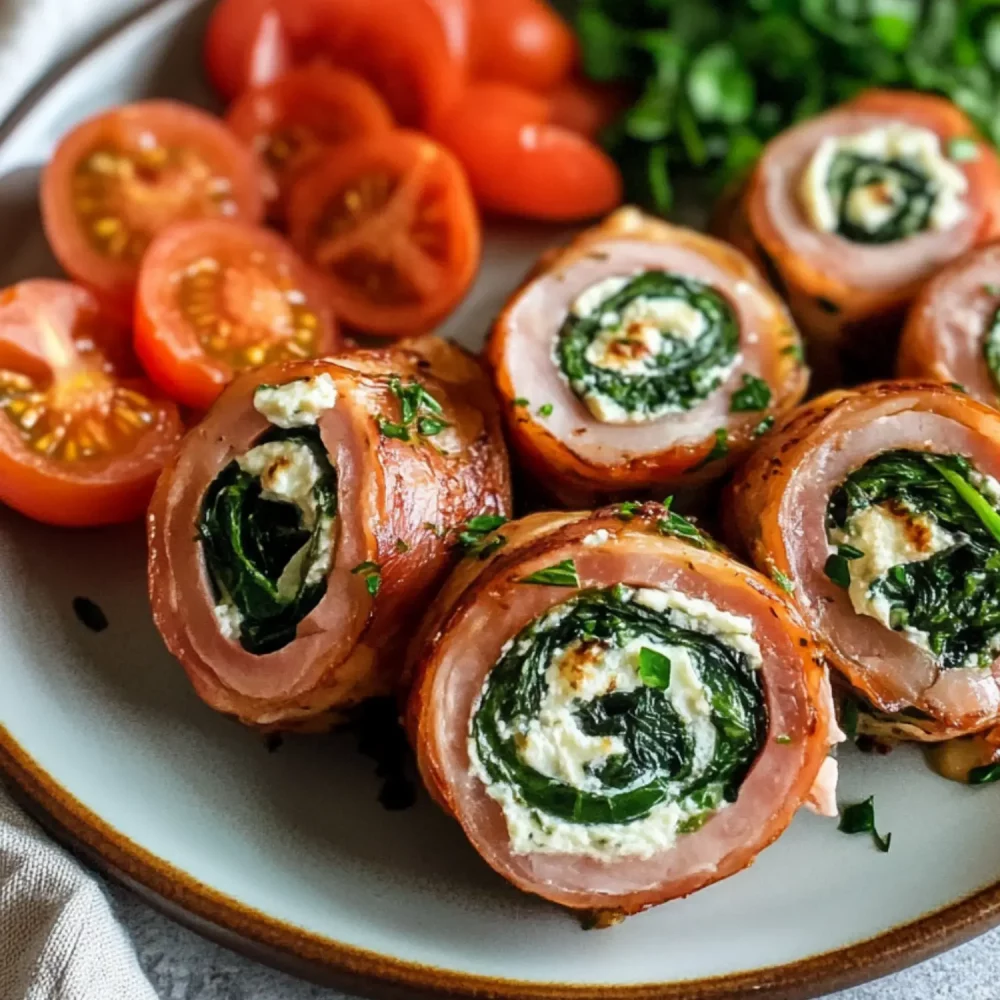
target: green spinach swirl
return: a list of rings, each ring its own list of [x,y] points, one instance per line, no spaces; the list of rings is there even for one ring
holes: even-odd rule
[[[938,185],[917,164],[894,158],[886,160],[854,152],[842,151],[834,155],[827,179],[827,188],[836,213],[836,233],[847,240],[864,244],[885,244],[897,241],[928,229],[938,195]],[[865,189],[880,190],[891,203],[891,212],[874,224],[867,224],[851,212],[852,197]]]
[[[722,383],[735,362],[739,344],[739,324],[729,301],[715,289],[695,279],[658,270],[641,273],[583,315],[569,314],[561,327],[555,349],[557,365],[578,397],[597,417],[614,423],[653,419],[670,412],[686,411],[697,405]],[[701,330],[693,337],[683,336],[667,322],[656,324],[661,338],[654,352],[625,327],[630,306],[666,302],[688,305],[699,319]],[[627,369],[595,363],[591,346],[612,334],[616,347]]]
[[[658,806],[675,802],[680,808],[677,834],[697,830],[725,801],[733,801],[766,736],[767,714],[759,671],[751,656],[713,633],[692,628],[691,621],[671,610],[661,611],[633,600],[634,591],[622,586],[584,591],[522,629],[489,675],[470,725],[470,755],[478,761],[481,780],[523,806],[541,827],[553,822],[624,827],[646,818]],[[638,681],[568,702],[576,727],[587,737],[608,737],[623,749],[586,766],[585,788],[551,776],[526,763],[525,738],[546,721],[540,717],[550,684],[549,669],[567,649],[612,656],[639,644]],[[698,730],[672,699],[681,656],[695,670],[706,702]]]
[[[203,500],[197,530],[217,605],[235,615],[241,647],[258,655],[278,650],[294,639],[298,623],[319,603],[327,589],[326,573],[310,573],[310,569],[325,557],[329,562],[331,525],[337,513],[336,475],[315,427],[270,431],[257,440],[255,447],[279,442],[307,449],[319,472],[310,492],[311,516],[307,518],[298,504],[266,496],[259,476],[244,470],[237,459],[229,463],[211,484]]]
[[[882,505],[902,518],[925,515],[916,530],[925,534],[928,525],[948,539],[943,547],[926,558],[894,565],[868,585],[868,597],[887,609],[887,624],[895,630],[916,634],[943,668],[990,665],[1000,649],[1000,516],[997,495],[986,486],[987,481],[964,456],[894,449],[867,461],[832,492],[827,511],[827,528],[834,545],[857,517],[873,505]],[[850,567],[867,554],[861,545],[850,538],[851,544],[841,544],[827,562],[827,575],[845,587],[850,583]]]
[[[1000,309],[996,309],[985,333],[983,343],[983,355],[996,391],[1000,395]]]

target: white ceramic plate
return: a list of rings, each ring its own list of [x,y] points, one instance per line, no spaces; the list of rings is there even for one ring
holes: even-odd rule
[[[669,997],[814,996],[916,960],[1000,921],[1000,842],[995,835],[1000,788],[970,789],[935,778],[915,752],[875,759],[844,753],[842,797],[851,802],[875,793],[879,828],[893,833],[891,854],[878,853],[868,837],[839,834],[834,823],[804,813],[748,872],[602,932],[584,933],[570,917],[509,887],[477,858],[456,826],[423,798],[409,811],[389,812],[380,807],[374,766],[347,737],[287,739],[278,753],[268,753],[261,738],[203,708],[158,639],[146,605],[142,530],[58,531],[0,511],[0,764],[60,835],[182,919],[251,953],[319,979],[377,993],[388,985],[502,996]],[[38,169],[68,127],[99,108],[152,95],[207,101],[198,66],[205,11],[193,0],[167,0],[121,28],[30,96],[0,136],[0,228],[4,241],[0,283],[57,271],[44,245],[36,207]],[[476,347],[493,314],[542,246],[559,236],[550,229],[491,231],[480,283],[444,331]],[[82,627],[71,607],[74,596],[90,596],[105,610],[111,626],[98,635]]]

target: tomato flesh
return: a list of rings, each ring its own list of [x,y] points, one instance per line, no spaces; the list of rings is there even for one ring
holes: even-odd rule
[[[128,335],[103,313],[93,295],[66,282],[35,279],[0,292],[0,478],[0,499],[30,516],[53,523],[72,525],[112,523],[141,515],[158,473],[180,436],[182,426],[175,406],[161,398],[145,380],[135,376],[136,366],[127,349]]]
[[[284,196],[292,179],[308,169],[329,146],[365,135],[390,130],[393,124],[391,113],[383,99],[360,76],[316,62],[293,70],[266,86],[247,90],[231,107],[226,118],[228,127],[257,153],[266,169],[275,177],[278,191]]]
[[[330,278],[331,299],[338,316],[361,331],[390,336],[425,332],[457,304],[473,279],[478,264],[481,239],[475,206],[460,166],[448,152],[424,136],[399,130],[383,136],[372,136],[330,154],[293,188],[290,201],[290,220],[293,245]]]
[[[140,273],[135,340],[136,351],[151,378],[173,399],[196,409],[206,409],[238,372],[273,362],[307,358],[337,351],[341,341],[324,284],[279,236],[259,228],[217,219],[172,226],[151,246]]]
[[[69,273],[110,301],[131,299],[139,262],[154,235],[178,220],[206,217],[239,218],[254,222],[263,216],[261,176],[252,154],[219,122],[204,112],[171,102],[155,101],[119,108],[84,122],[63,139],[42,178],[42,206],[45,229],[58,260]]]

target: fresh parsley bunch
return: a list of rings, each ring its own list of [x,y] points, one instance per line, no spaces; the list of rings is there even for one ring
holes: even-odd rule
[[[930,91],[947,96],[963,109],[990,140],[1000,146],[1000,0],[581,0],[574,13],[585,73],[597,81],[625,81],[636,87],[637,99],[605,135],[606,144],[623,169],[630,197],[665,213],[673,205],[673,176],[696,171],[720,186],[752,165],[766,141],[791,124],[811,116],[872,86]]]

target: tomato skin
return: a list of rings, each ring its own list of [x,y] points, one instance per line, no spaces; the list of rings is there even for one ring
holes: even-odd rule
[[[235,210],[228,216],[253,223],[263,220],[264,208],[261,175],[253,155],[217,119],[203,111],[174,101],[155,100],[118,107],[85,120],[62,139],[41,177],[41,201],[43,225],[54,255],[69,275],[90,288],[116,313],[130,312],[138,270],[138,261],[109,256],[95,249],[78,215],[74,185],[76,169],[96,148],[109,145],[129,150],[137,148],[142,138],[152,135],[162,144],[191,151],[203,156],[218,176],[230,185],[228,196]],[[156,203],[147,186],[147,202]]]
[[[577,44],[571,28],[542,0],[472,0],[472,74],[479,78],[502,80],[545,93],[569,77],[578,57]]]
[[[482,108],[477,102],[476,88],[470,87],[460,103],[436,129],[436,136],[453,151],[466,170],[477,201],[484,210],[528,218],[557,221],[575,221],[608,213],[622,201],[622,181],[617,166],[604,152],[586,138],[557,125],[537,122],[520,114],[512,101],[505,107]]]
[[[603,129],[614,121],[629,106],[630,98],[626,89],[606,84],[601,84],[581,78],[572,78],[562,83],[548,95],[550,104],[550,122],[595,140]]]
[[[284,239],[269,230],[224,220],[205,220],[174,225],[158,237],[146,252],[140,272],[134,322],[134,350],[146,373],[166,396],[196,411],[205,411],[240,371],[224,359],[211,356],[200,343],[192,323],[179,306],[177,277],[197,261],[210,257],[241,275],[251,254],[267,262],[254,265],[266,271],[265,281],[278,269],[292,279],[295,288],[303,293],[317,322],[315,348],[299,358],[336,353],[343,345],[322,278],[307,266]]]
[[[0,292],[0,366],[40,376],[45,372],[58,386],[60,363],[76,357],[70,335],[81,315],[98,322],[92,333],[105,362],[104,369],[120,387],[146,395],[151,402],[151,419],[130,451],[74,462],[48,458],[27,446],[10,416],[0,412],[0,500],[32,519],[55,525],[75,527],[122,523],[143,516],[161,469],[172,455],[184,430],[176,406],[158,396],[147,380],[134,376],[137,366],[129,348],[127,331],[103,314],[96,299],[87,290],[64,281],[38,279],[26,281]]]
[[[275,202],[271,212],[280,218],[283,212],[281,204],[292,181],[317,160],[325,147],[371,133],[389,131],[393,126],[392,115],[384,100],[362,77],[315,61],[291,70],[267,85],[248,89],[233,103],[226,115],[226,124],[243,142],[258,154],[262,172],[274,178]],[[301,144],[278,163],[268,163],[269,140],[290,130],[298,131]]]
[[[401,130],[369,136],[328,153],[324,160],[293,186],[289,201],[290,240],[302,256],[326,275],[336,316],[355,329],[378,336],[405,336],[428,331],[457,305],[475,277],[481,253],[481,230],[477,211],[464,171],[452,154],[423,134]],[[334,237],[323,237],[318,231],[334,206],[347,201],[346,192],[363,192],[372,185],[387,191],[385,200],[359,215],[356,225]],[[383,271],[402,279],[403,292],[391,287],[385,292]],[[323,239],[336,246],[332,259],[323,261]],[[358,273],[378,276],[375,290],[369,290]],[[422,242],[429,230],[433,246],[429,250]]]

